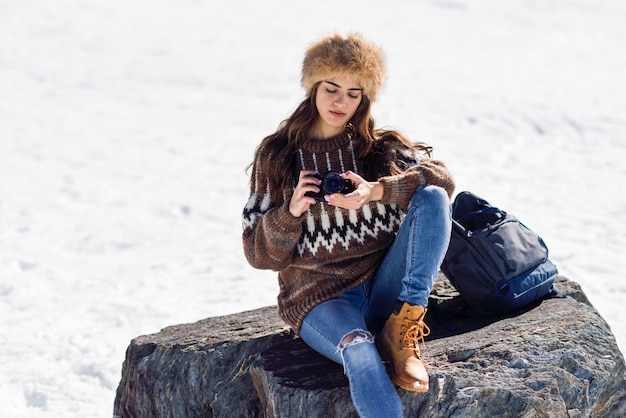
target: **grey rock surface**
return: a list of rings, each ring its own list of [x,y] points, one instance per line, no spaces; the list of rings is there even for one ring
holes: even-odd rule
[[[279,342],[294,337],[277,315],[275,306],[232,315],[210,318],[194,323],[168,327],[158,333],[138,337],[132,340],[127,350],[122,369],[122,376],[117,391],[114,407],[114,415],[126,418],[170,417],[174,418],[193,417],[250,417],[263,416],[258,396],[252,384],[248,369],[261,351]]]
[[[429,392],[421,394],[398,390],[408,417],[444,417],[496,416],[511,417],[611,417],[626,416],[626,387],[624,359],[607,324],[590,304],[577,284],[561,276],[556,282],[562,297],[544,300],[521,312],[501,317],[468,317],[466,307],[446,279],[438,280],[433,291],[427,322],[432,329],[422,353],[431,377]],[[114,414],[125,418],[146,417],[356,417],[342,368],[312,351],[286,328],[276,314],[274,306],[253,311],[167,328],[158,333],[135,338],[128,348],[114,407]]]

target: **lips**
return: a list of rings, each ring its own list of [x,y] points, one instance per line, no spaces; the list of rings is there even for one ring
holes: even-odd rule
[[[333,116],[337,118],[341,118],[345,117],[346,113],[342,112],[334,111],[329,111],[329,113]]]

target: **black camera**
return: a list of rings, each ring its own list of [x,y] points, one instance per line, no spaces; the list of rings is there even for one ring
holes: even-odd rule
[[[320,180],[321,180],[320,191],[319,193],[311,192],[306,192],[304,196],[314,197],[317,202],[324,201],[324,196],[330,194],[338,193],[347,194],[355,190],[355,186],[353,182],[347,179],[344,179],[338,172],[329,172],[322,177],[319,173],[312,176]]]

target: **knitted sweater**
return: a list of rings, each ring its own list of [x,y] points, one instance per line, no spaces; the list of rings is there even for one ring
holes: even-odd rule
[[[304,318],[311,309],[323,302],[338,296],[373,277],[395,237],[412,196],[421,185],[432,184],[445,188],[451,197],[454,189],[454,181],[442,162],[430,159],[413,157],[413,165],[401,174],[379,178],[384,190],[382,200],[370,203],[357,210],[348,210],[331,206],[323,202],[313,205],[299,218],[294,217],[288,210],[292,190],[285,191],[285,200],[280,206],[271,201],[268,181],[261,172],[252,173],[251,194],[243,212],[243,239],[244,251],[248,261],[254,268],[278,270],[279,291],[278,300],[279,316],[298,333]],[[343,172],[351,170],[359,174],[365,169],[355,157],[351,142],[357,140],[353,131],[347,130],[332,139],[307,139],[298,151],[298,171],[316,169],[323,175],[329,171]],[[267,158],[267,151],[260,148],[256,158]]]

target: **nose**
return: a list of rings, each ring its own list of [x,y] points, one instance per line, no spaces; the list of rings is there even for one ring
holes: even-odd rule
[[[346,102],[346,100],[345,93],[341,93],[336,96],[335,104],[341,106],[343,106]]]

